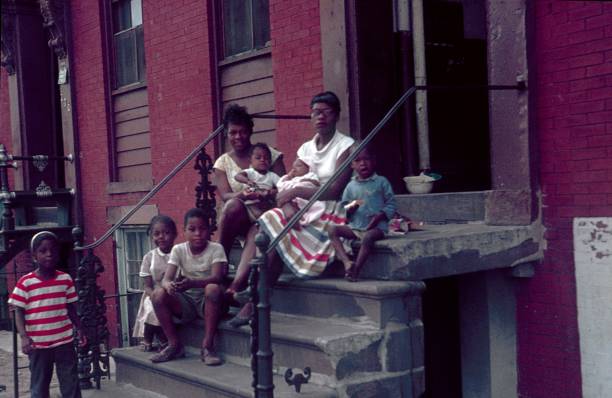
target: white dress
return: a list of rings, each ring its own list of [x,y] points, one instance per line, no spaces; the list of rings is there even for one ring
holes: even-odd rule
[[[168,261],[170,257],[170,253],[163,253],[159,248],[155,248],[147,253],[143,258],[139,274],[140,277],[150,276],[153,280],[154,288],[161,285],[161,282],[168,267]],[[150,297],[143,293],[141,297],[140,303],[133,330],[133,337],[144,337],[144,331],[145,323],[159,327],[160,324],[155,314]]]

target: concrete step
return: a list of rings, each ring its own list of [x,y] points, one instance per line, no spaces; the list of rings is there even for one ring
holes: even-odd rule
[[[139,388],[165,395],[171,398],[204,396],[208,398],[247,397],[253,397],[252,374],[250,367],[225,362],[222,366],[214,367],[208,367],[203,364],[198,355],[188,351],[186,358],[178,359],[167,363],[153,364],[149,359],[152,353],[146,353],[135,347],[112,350],[116,366],[117,383],[128,383]],[[281,376],[274,376],[274,396],[278,398],[303,397],[331,398],[337,396],[334,389],[310,383],[302,385],[300,394],[296,393],[293,387],[287,385]]]
[[[380,372],[388,359],[385,353],[402,338],[409,337],[412,330],[414,338],[421,338],[420,330],[397,323],[383,331],[369,322],[349,322],[338,319],[324,319],[273,313],[271,319],[272,344],[274,367],[283,373],[286,368],[300,368],[310,367],[317,383],[334,386],[337,382],[359,374]],[[250,327],[233,328],[224,321],[220,325],[217,337],[217,349],[227,360],[243,365],[250,364]],[[199,320],[181,328],[181,341],[192,347],[200,347],[203,336],[204,322]],[[407,363],[398,367],[399,372],[405,370]],[[405,358],[412,357],[408,351]]]
[[[333,278],[302,280],[287,274],[282,276],[274,288],[274,292],[271,298],[273,311],[293,315],[302,315],[320,318],[346,318],[354,320],[371,322],[379,328],[384,328],[387,323],[391,321],[405,323],[414,318],[420,318],[421,303],[420,298],[425,285],[421,282],[399,281],[361,280],[355,283],[349,282],[342,278]]]

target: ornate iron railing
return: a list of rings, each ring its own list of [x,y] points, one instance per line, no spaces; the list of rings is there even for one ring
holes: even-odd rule
[[[182,160],[149,192],[115,224],[104,233],[99,239],[88,245],[81,246],[83,235],[81,227],[74,227],[73,234],[75,245],[74,250],[78,267],[75,282],[79,299],[78,313],[88,342],[86,347],[79,348],[78,355],[79,362],[78,367],[80,383],[82,388],[93,388],[93,381],[98,390],[100,386],[100,380],[105,377],[110,379],[109,355],[110,351],[108,341],[109,335],[106,317],[105,292],[97,283],[97,279],[104,270],[102,262],[94,253],[94,249],[99,246],[119,228],[150,199],[159,191],[182,169],[197,156],[194,168],[200,173],[200,180],[196,189],[196,206],[202,208],[208,215],[212,231],[216,228],[216,217],[214,189],[208,178],[212,170],[212,160],[205,150],[205,146],[214,140],[223,130],[222,124],[214,130],[203,142],[196,147]]]

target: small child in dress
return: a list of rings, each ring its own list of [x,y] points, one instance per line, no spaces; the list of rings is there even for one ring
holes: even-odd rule
[[[202,209],[194,208],[186,212],[184,219],[184,234],[187,241],[174,246],[171,251],[167,269],[160,286],[154,290],[152,297],[155,312],[163,330],[168,339],[168,345],[162,351],[151,358],[151,362],[165,362],[185,355],[184,347],[179,340],[173,320],[183,324],[190,322],[199,316],[205,320],[205,332],[201,348],[201,360],[208,366],[220,365],[222,361],[214,349],[214,338],[219,321],[227,308],[223,300],[224,289],[223,284],[227,271],[227,260],[223,247],[218,243],[209,241],[210,232],[208,216]],[[180,278],[174,278],[180,271]]]
[[[317,188],[321,185],[318,177],[315,173],[311,171],[312,165],[312,160],[308,158],[297,158],[294,162],[290,171],[279,180],[277,184],[278,193],[279,192],[298,187]],[[300,223],[305,224],[309,224],[320,218],[326,208],[322,202],[316,201],[301,218]],[[282,208],[284,214],[288,217],[303,208],[309,201],[299,197],[297,197],[291,201],[285,204]]]
[[[368,150],[364,148],[353,161],[351,165],[356,174],[346,187],[343,193],[342,201],[345,205],[349,219],[349,225],[333,225],[329,232],[331,242],[339,258],[344,264],[346,279],[352,282],[357,281],[360,272],[376,240],[383,239],[388,230],[388,222],[396,212],[396,205],[393,191],[389,182],[385,177],[377,175],[374,170],[375,160],[373,154]],[[361,239],[361,245],[355,263],[348,257],[340,238],[350,239],[348,240]]]
[[[19,279],[8,301],[13,308],[17,329],[21,339],[22,353],[29,355],[30,387],[32,397],[48,397],[53,371],[55,365],[61,393],[63,398],[81,398],[77,368],[77,357],[73,343],[73,328],[76,328],[79,347],[87,346],[87,340],[82,331],[75,304],[78,300],[72,278],[66,273],[57,270],[59,259],[59,241],[56,235],[48,231],[36,233],[31,241],[31,253],[37,268]]]
[[[149,233],[156,247],[145,255],[142,261],[139,276],[143,279],[144,290],[135,322],[133,332],[133,337],[142,338],[142,349],[148,352],[154,349],[153,344],[156,336],[159,343],[159,349],[163,349],[167,343],[167,339],[155,314],[151,300],[151,296],[155,288],[161,286],[161,282],[168,267],[168,262],[171,250],[177,235],[177,228],[175,223],[170,217],[163,215],[158,215],[152,218],[149,227]]]
[[[271,152],[269,147],[264,143],[257,143],[251,146],[250,153],[251,167],[240,172],[235,175],[235,180],[241,183],[248,185],[253,195],[249,195],[249,199],[244,202],[246,206],[256,204],[260,211],[254,215],[257,219],[261,213],[273,207],[276,194],[276,185],[280,178],[276,173],[270,171],[271,163]]]

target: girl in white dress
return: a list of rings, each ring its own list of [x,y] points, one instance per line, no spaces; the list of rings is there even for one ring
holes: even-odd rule
[[[156,248],[148,252],[143,258],[139,275],[143,279],[144,291],[142,295],[138,312],[133,330],[133,337],[142,338],[142,349],[145,351],[152,351],[155,337],[157,338],[160,344],[159,348],[163,348],[167,343],[167,339],[162,330],[159,322],[155,314],[151,300],[151,295],[156,286],[160,286],[164,275],[168,267],[168,262],[171,250],[177,235],[177,230],[175,222],[169,216],[157,215],[151,221],[149,227],[149,232],[154,242]]]

